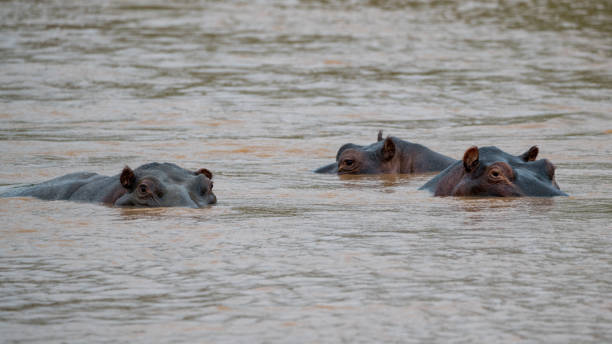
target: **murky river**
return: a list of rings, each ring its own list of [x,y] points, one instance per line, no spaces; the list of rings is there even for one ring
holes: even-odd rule
[[[608,1],[527,1],[254,1],[232,2],[166,1],[3,1],[0,11],[0,190],[78,171],[95,171],[109,176],[150,161],[169,161],[194,170],[203,167],[213,170],[218,204],[206,209],[121,209],[98,205],[24,198],[0,199],[0,342],[245,342],[566,342],[612,342],[612,4]],[[541,156],[557,164],[557,182],[571,197],[507,199],[436,198],[418,189],[431,175],[345,178],[313,174],[312,170],[332,161],[342,143],[372,144],[379,129],[459,159],[470,145],[495,145],[516,155],[537,144]]]

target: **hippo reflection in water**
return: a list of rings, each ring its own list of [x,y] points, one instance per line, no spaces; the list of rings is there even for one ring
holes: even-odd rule
[[[450,166],[420,188],[433,192],[435,196],[495,196],[504,197],[537,196],[543,197],[558,196],[568,196],[560,190],[554,178],[555,166],[546,159],[536,160],[539,150],[535,145],[520,156],[511,155],[495,147],[484,147],[480,148],[473,146],[466,151],[462,160]]]
[[[133,170],[126,166],[121,174],[110,177],[88,172],[73,173],[38,184],[9,191],[0,196],[7,197],[30,196],[46,200],[67,200],[85,202],[98,202],[123,207],[188,207],[197,208],[216,203],[216,197],[212,191],[213,185],[211,172],[203,168],[194,172],[170,163],[148,163]]]
[[[433,172],[442,171],[457,160],[433,151],[422,145],[405,141],[398,138],[389,136],[383,140],[382,131],[379,131],[377,142],[366,146],[362,146],[350,143],[344,145],[337,151],[336,162],[319,168],[313,172],[320,173],[357,174],[407,174]]]

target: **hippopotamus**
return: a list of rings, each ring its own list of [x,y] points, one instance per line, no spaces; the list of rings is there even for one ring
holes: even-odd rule
[[[113,176],[106,176],[95,173],[85,172],[79,172],[66,175],[34,185],[14,189],[0,195],[6,197],[30,196],[46,200],[65,200],[100,203],[122,207],[186,207],[197,208],[216,203],[216,196],[212,191],[213,187],[212,174],[208,169],[202,168],[194,172],[180,167],[171,163],[149,163],[132,170],[129,166],[125,167],[120,174]]]
[[[536,160],[539,150],[537,146],[533,146],[524,153],[517,156],[509,154],[494,146],[480,148],[473,146],[466,150],[462,160],[453,164],[423,185],[420,189],[432,191],[435,196],[488,196],[509,197],[532,196],[546,197],[555,196],[567,196],[567,194],[561,191],[554,178],[555,166],[546,159]]]
[[[410,174],[442,171],[457,160],[436,152],[422,145],[405,141],[395,137],[388,136],[383,140],[382,131],[379,131],[377,141],[367,146],[362,146],[350,143],[342,145],[336,154],[336,162],[316,169],[315,173],[359,174]]]

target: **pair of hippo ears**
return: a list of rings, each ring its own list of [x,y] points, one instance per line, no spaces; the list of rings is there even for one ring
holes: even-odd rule
[[[129,166],[125,166],[120,176],[120,182],[123,187],[127,189],[131,189],[135,184],[137,179],[135,174],[133,170]],[[213,179],[213,175],[211,171],[205,168],[202,168],[194,172],[194,175],[198,175],[203,174],[209,179]]]
[[[479,164],[479,151],[477,146],[472,146],[464,153],[463,160],[464,169],[468,172],[474,171]],[[535,161],[539,152],[538,146],[532,146],[525,152],[519,156],[523,161],[527,162],[531,161]]]

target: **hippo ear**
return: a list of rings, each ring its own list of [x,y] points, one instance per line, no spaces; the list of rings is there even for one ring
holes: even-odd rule
[[[209,179],[212,179],[213,177],[213,176],[212,172],[205,168],[201,168],[195,172],[195,175],[203,174],[204,175]]]
[[[133,171],[129,166],[125,166],[125,167],[122,172],[120,178],[120,182],[123,187],[127,189],[131,189],[134,185],[136,181],[136,177]]]
[[[463,161],[463,165],[466,172],[470,172],[472,171],[478,166],[479,162],[479,152],[478,147],[474,146],[473,146],[466,150],[464,154]]]
[[[384,141],[382,149],[382,156],[384,160],[391,160],[394,156],[396,152],[396,147],[391,137],[387,137]]]
[[[379,142],[383,140],[383,131],[381,130],[379,130],[377,138],[377,142]]]
[[[537,146],[532,146],[531,148],[520,156],[522,160],[526,162],[531,161],[535,161],[539,152],[539,150]]]

